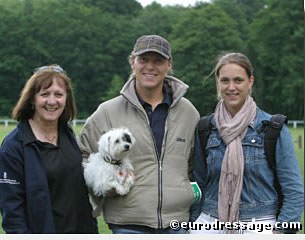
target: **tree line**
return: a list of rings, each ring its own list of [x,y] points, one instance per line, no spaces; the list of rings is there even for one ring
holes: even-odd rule
[[[207,3],[197,3],[194,7],[171,6],[162,6],[154,2],[144,8],[135,0],[0,0],[0,117],[10,117],[10,113],[18,98],[21,90],[35,68],[47,64],[57,63],[64,68],[72,80],[78,109],[78,118],[87,118],[100,103],[119,94],[121,88],[131,72],[128,58],[136,39],[143,34],[158,34],[170,40],[173,53],[173,72],[175,76],[187,83],[190,87],[186,96],[190,99],[202,115],[212,112],[217,102],[216,90],[213,69],[216,57],[223,52],[236,51],[245,53],[253,63],[255,79],[253,95],[259,107],[271,113],[282,113],[288,115],[289,119],[303,119],[304,112],[303,63],[304,46],[303,41],[304,30],[303,25],[303,5],[301,1],[269,0],[212,0]]]

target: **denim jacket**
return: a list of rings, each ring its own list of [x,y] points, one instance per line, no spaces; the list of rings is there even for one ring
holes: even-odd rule
[[[269,166],[264,150],[264,137],[265,133],[262,123],[263,120],[270,120],[271,115],[257,108],[257,113],[254,121],[248,127],[247,132],[242,142],[244,158],[244,166],[243,185],[241,195],[239,220],[244,220],[269,216],[275,216],[278,204],[277,197],[277,193],[273,185],[274,179],[274,175],[272,170]],[[195,155],[193,172],[194,180],[198,182],[203,194],[201,204],[193,205],[191,213],[191,220],[194,221],[202,210],[212,216],[217,218],[218,214],[218,193],[220,173],[222,162],[226,147],[217,130],[214,117],[212,119],[212,127],[206,147],[207,155],[206,162],[202,159],[199,135],[197,133],[195,144]],[[282,129],[276,145],[276,169],[279,182],[281,186],[284,197],[283,205],[280,213],[276,222],[293,222],[300,221],[304,203],[304,191],[297,160],[294,151],[294,147],[292,138],[286,125],[284,125]]]

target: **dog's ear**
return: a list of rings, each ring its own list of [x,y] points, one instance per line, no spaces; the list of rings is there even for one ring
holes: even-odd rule
[[[132,143],[132,140],[130,134],[126,133],[124,133],[123,138],[122,137],[123,141],[130,143]]]
[[[134,144],[135,143],[135,139],[133,135],[134,134],[130,134],[132,133],[128,131],[128,136],[131,144]]]
[[[98,142],[98,151],[102,151],[103,142],[104,142],[103,136],[101,136]]]
[[[109,153],[111,149],[111,136],[108,136],[107,141],[107,149]]]
[[[131,140],[131,142],[133,145],[136,141],[136,140],[131,132],[128,130],[129,135]]]
[[[110,135],[109,137],[108,133],[104,133],[100,138],[98,142],[98,147],[99,151],[102,151],[108,148],[106,147],[109,145]]]

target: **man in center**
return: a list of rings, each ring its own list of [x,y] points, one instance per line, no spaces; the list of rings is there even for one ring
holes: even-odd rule
[[[105,200],[103,211],[104,219],[114,234],[153,234],[186,233],[183,229],[176,231],[170,228],[170,221],[175,220],[182,222],[189,220],[189,211],[193,201],[193,191],[189,179],[192,168],[195,129],[199,119],[199,114],[190,101],[183,97],[187,93],[188,86],[180,80],[169,75],[172,71],[172,61],[171,48],[169,42],[161,36],[155,35],[144,35],[137,39],[129,58],[132,74],[121,90],[120,95],[101,104],[98,108],[87,120],[81,132],[78,142],[83,155],[83,160],[86,161],[90,153],[97,152],[97,142],[101,135],[112,128],[126,126],[135,137],[136,143],[130,155],[131,162],[134,168],[135,183],[128,194],[124,196],[117,195],[113,197],[103,196]]]

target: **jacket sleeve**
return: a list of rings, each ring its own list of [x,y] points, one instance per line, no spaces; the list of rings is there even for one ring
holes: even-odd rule
[[[23,161],[21,146],[20,147],[16,144],[11,145],[8,141],[1,147],[0,154],[0,206],[2,217],[2,226],[5,232],[14,234],[21,233],[31,233],[27,223],[26,210],[26,199],[24,178]]]
[[[107,131],[111,128],[106,126],[109,121],[106,118],[107,114],[106,113],[103,109],[102,107],[99,107],[97,111],[91,116],[87,119],[85,124],[82,129],[79,136],[77,136],[77,143],[80,149],[82,154],[83,162],[87,162],[87,160],[90,154],[98,151],[98,141],[101,136]]]
[[[282,207],[279,215],[277,221],[280,224],[284,222],[290,223],[293,222],[300,222],[302,211],[303,213],[304,201],[304,190],[301,177],[297,159],[296,158],[294,150],[293,140],[286,125],[284,125],[281,131],[280,136],[277,142],[276,147],[276,168],[278,180],[280,184],[284,198]],[[276,230],[286,233],[292,233],[295,231],[292,229],[285,229],[281,227]]]
[[[202,158],[200,141],[198,131],[196,131],[195,138],[194,159],[193,172],[192,181],[197,182],[200,188],[202,193],[202,197],[199,203],[194,203],[191,208],[190,213],[190,221],[193,222],[198,218],[201,213],[204,195],[204,190],[203,192],[204,186],[204,181],[205,171],[206,167],[204,159]]]

